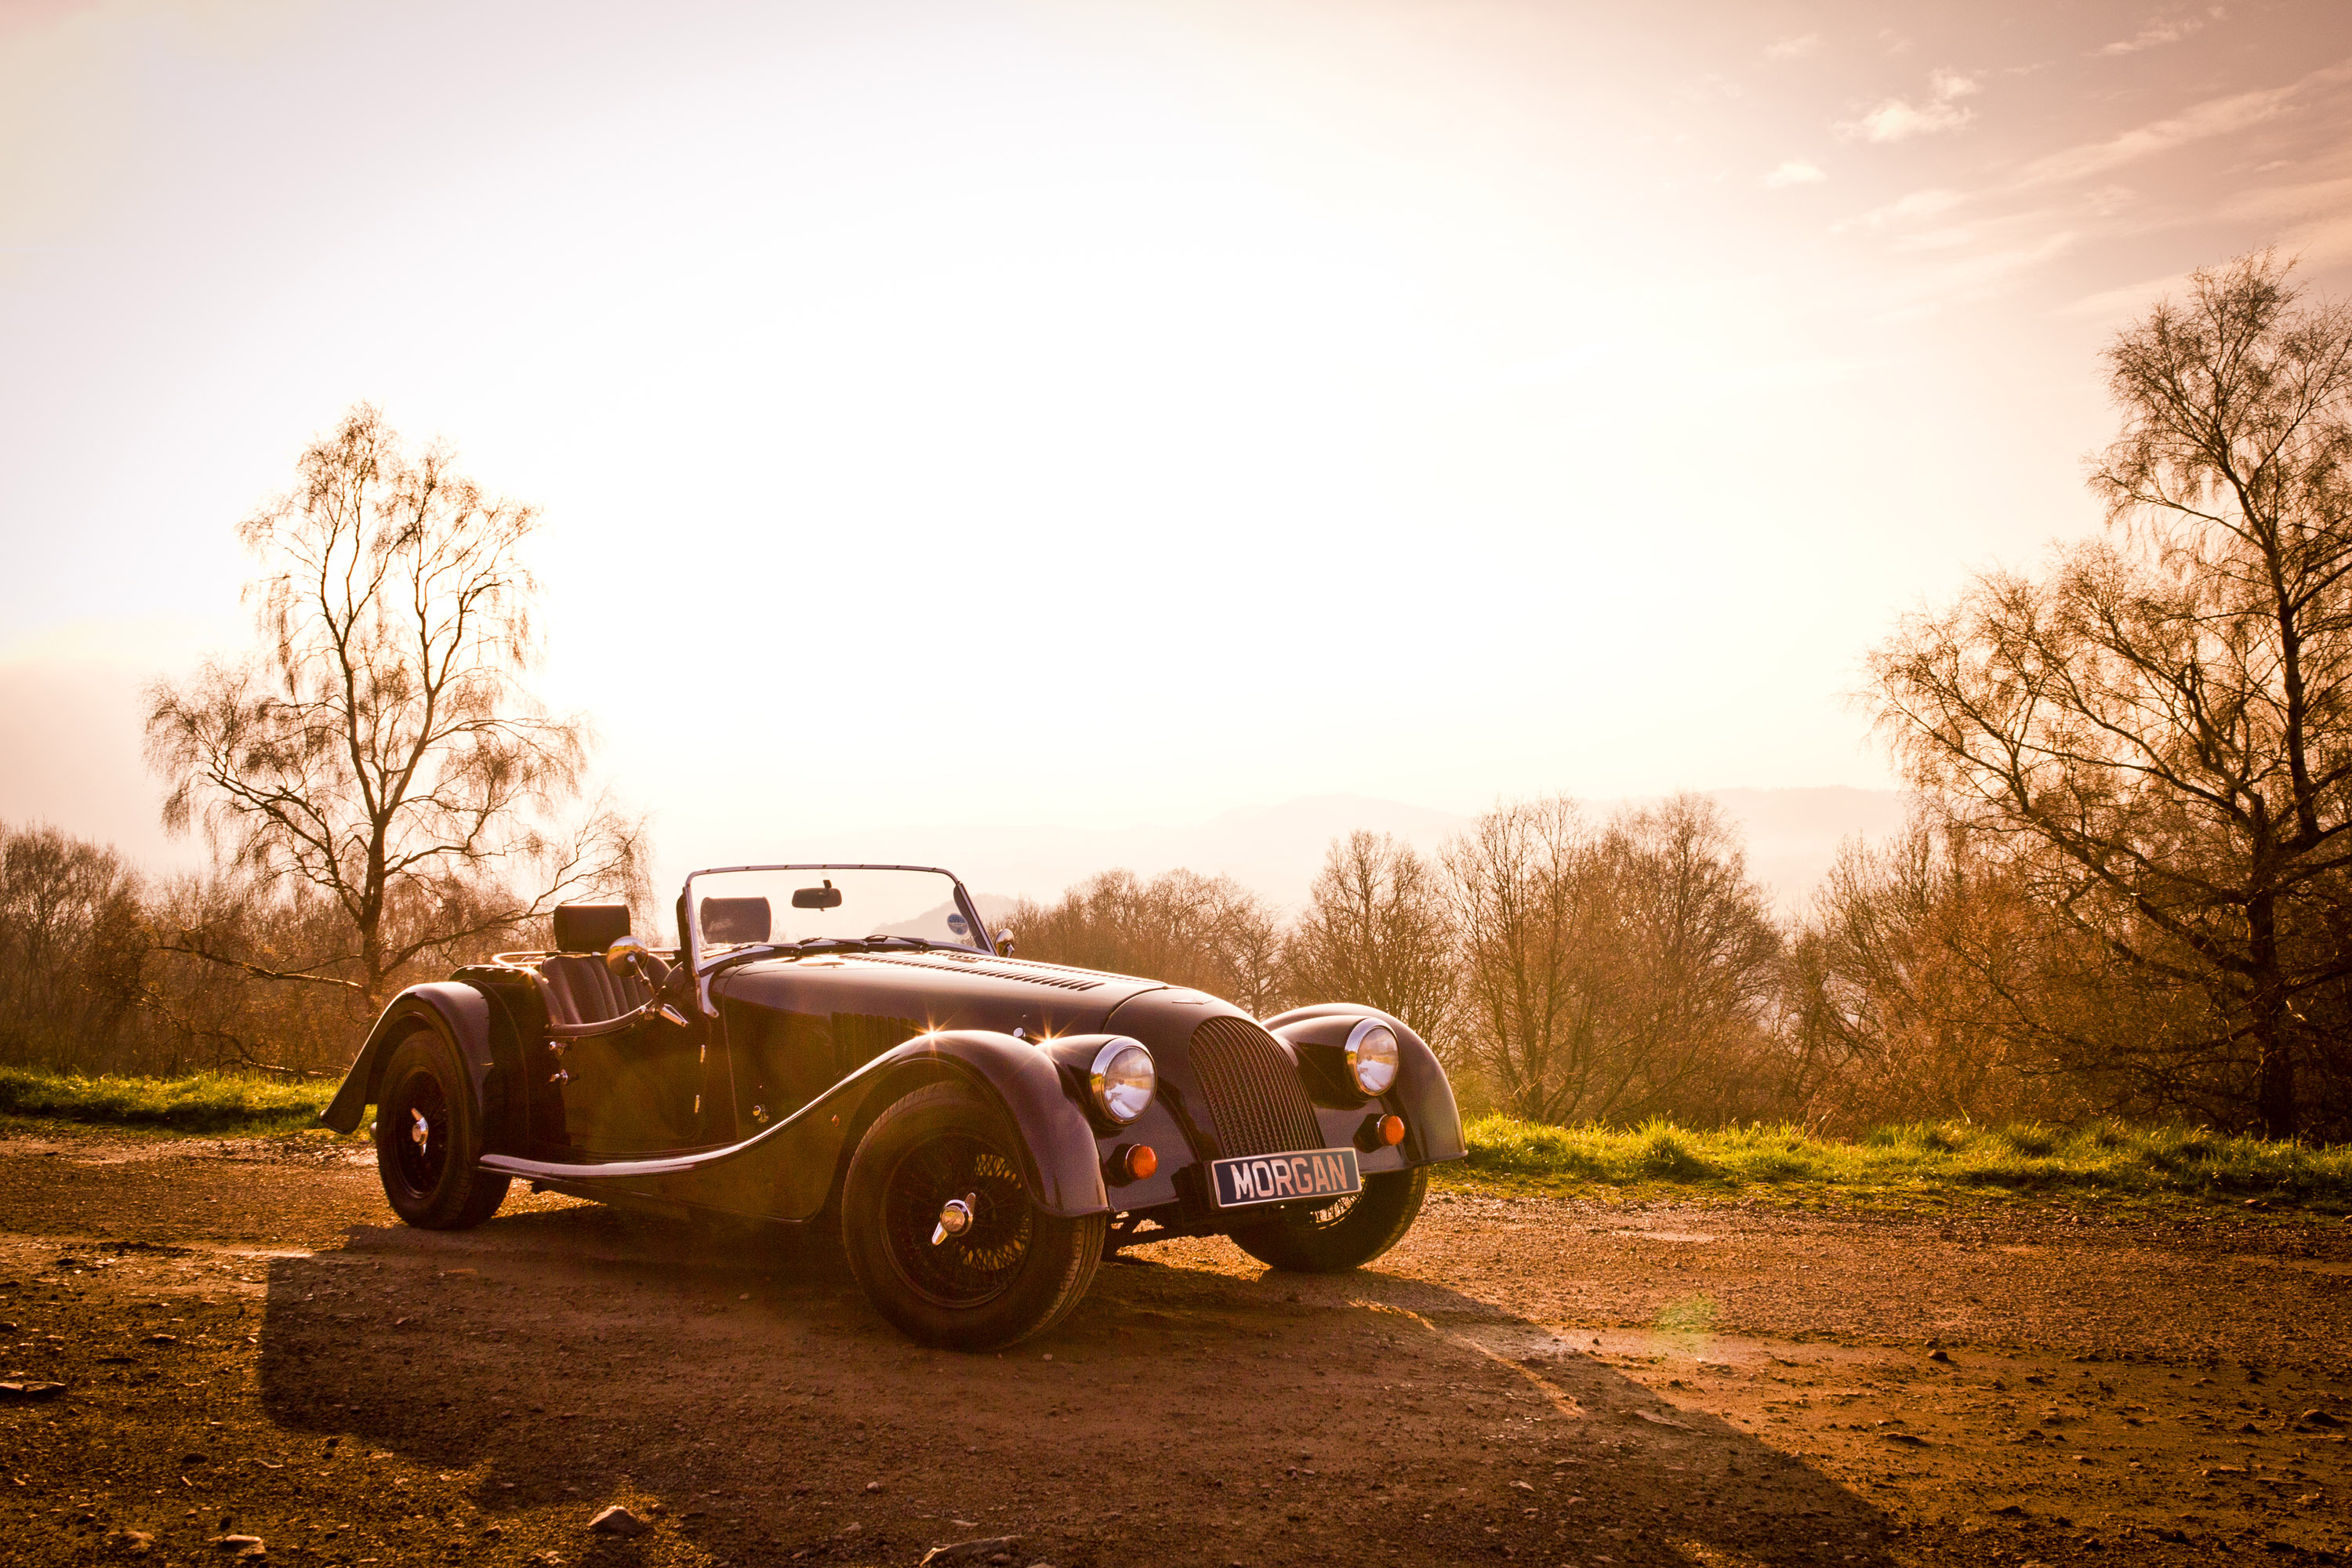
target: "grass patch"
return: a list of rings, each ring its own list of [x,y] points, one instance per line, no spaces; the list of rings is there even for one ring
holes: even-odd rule
[[[2334,1213],[2352,1212],[2352,1146],[2316,1147],[2180,1128],[2135,1128],[2108,1121],[2069,1129],[2033,1124],[1997,1128],[1949,1122],[1882,1127],[1854,1140],[1820,1138],[1788,1125],[1696,1130],[1654,1121],[1633,1129],[1549,1126],[1495,1115],[1467,1125],[1469,1160],[1441,1173],[1447,1184],[1561,1191],[1655,1188],[1664,1196],[1956,1200],[2028,1196],[2272,1204]]]
[[[1695,1335],[1712,1332],[1717,1318],[1717,1303],[1711,1296],[1701,1293],[1685,1297],[1669,1303],[1661,1310],[1655,1321],[1655,1326],[1664,1332]]]
[[[1561,1127],[1489,1114],[1466,1125],[1470,1158],[1435,1172],[1444,1186],[1679,1198],[1758,1199],[1784,1203],[1942,1204],[2022,1197],[2133,1203],[2262,1204],[2336,1214],[2352,1213],[2352,1144],[2320,1148],[2178,1127],[2136,1128],[2108,1121],[2069,1129],[2033,1124],[1992,1129],[1952,1121],[1880,1127],[1854,1140],[1820,1138],[1788,1125],[1700,1130],[1654,1121],[1636,1128]],[[81,1077],[0,1066],[0,1116],[174,1133],[276,1135],[313,1129],[336,1084],[210,1072],[169,1079],[119,1076]]]
[[[335,1091],[335,1083],[316,1081],[291,1082],[257,1076],[205,1072],[173,1079],[117,1076],[78,1077],[16,1068],[0,1068],[0,1115],[192,1133],[285,1134],[311,1127]]]

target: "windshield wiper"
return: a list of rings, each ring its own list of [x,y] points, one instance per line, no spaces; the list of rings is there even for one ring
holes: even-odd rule
[[[926,951],[952,945],[918,937],[875,934],[861,938],[811,938],[787,944],[782,944],[774,951],[792,955],[881,951]]]

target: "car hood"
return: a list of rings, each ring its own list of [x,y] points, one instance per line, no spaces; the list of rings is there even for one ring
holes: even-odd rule
[[[936,952],[815,955],[760,960],[726,970],[712,982],[712,996],[722,1003],[803,1014],[850,1014],[919,1021],[924,1029],[978,1028],[1009,1032],[1020,1027],[1034,1035],[1099,1031],[1113,1010],[1143,994],[1168,989],[1159,981],[1017,959]]]

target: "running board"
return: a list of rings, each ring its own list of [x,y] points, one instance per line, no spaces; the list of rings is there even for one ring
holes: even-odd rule
[[[591,1164],[536,1161],[503,1154],[485,1154],[478,1159],[478,1167],[494,1173],[536,1182],[570,1184],[673,1175],[690,1173],[719,1158],[740,1151],[745,1145],[738,1144],[689,1155],[659,1159],[604,1163]]]

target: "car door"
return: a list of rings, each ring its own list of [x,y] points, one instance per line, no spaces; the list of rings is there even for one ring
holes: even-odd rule
[[[778,1008],[737,1003],[723,1007],[733,1100],[740,1134],[749,1136],[786,1118],[869,1060],[922,1032],[925,1025],[915,1017],[813,1009],[827,999],[804,995],[802,1007]]]
[[[526,1077],[532,1142],[541,1157],[596,1159],[686,1150],[709,1144],[703,1076],[707,1054],[702,1028],[648,1015],[615,1027],[615,1021],[645,999],[643,989],[616,988],[605,979],[601,959],[566,953],[551,955],[539,963],[546,1026]]]
[[[655,1153],[698,1147],[704,1143],[701,1033],[654,1016],[616,1032],[570,1040],[562,1053],[551,1084],[559,1098],[565,1141],[575,1151],[593,1156]]]

